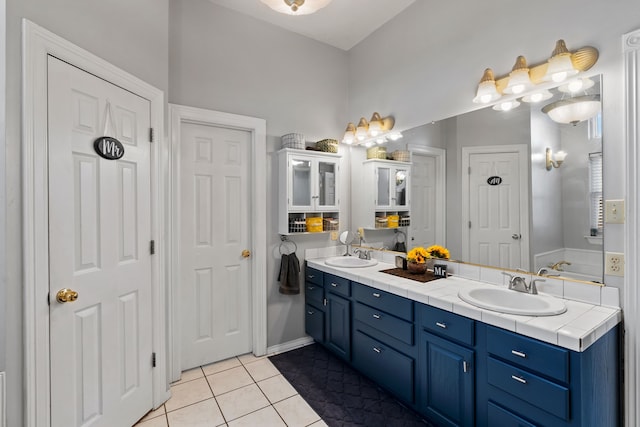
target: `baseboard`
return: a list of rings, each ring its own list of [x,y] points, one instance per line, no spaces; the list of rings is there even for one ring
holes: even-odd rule
[[[6,427],[6,387],[5,383],[6,379],[6,372],[0,372],[0,427]]]
[[[313,338],[307,336],[295,340],[280,344],[268,347],[267,350],[267,355],[269,356],[288,351],[303,347],[311,344],[314,342]]]

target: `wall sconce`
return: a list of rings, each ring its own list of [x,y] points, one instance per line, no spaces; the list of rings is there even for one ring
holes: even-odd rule
[[[597,49],[589,46],[583,47],[573,52],[567,50],[564,40],[558,40],[551,56],[547,62],[530,67],[527,67],[526,59],[522,56],[518,57],[509,75],[496,79],[491,68],[486,69],[480,82],[473,103],[488,104],[497,100],[504,94],[509,95],[516,95],[523,94],[523,102],[537,102],[550,98],[549,91],[537,89],[536,85],[550,81],[558,83],[575,74],[588,70],[597,62],[599,54]]]
[[[559,168],[565,160],[567,153],[563,151],[559,151],[553,155],[551,148],[547,147],[546,150],[546,170],[549,171],[553,168]]]
[[[346,144],[362,144],[366,146],[370,146],[374,144],[382,144],[388,140],[395,141],[403,136],[399,131],[392,131],[395,121],[391,116],[383,118],[375,111],[368,122],[363,116],[356,127],[352,122],[348,124],[343,137],[342,142]]]

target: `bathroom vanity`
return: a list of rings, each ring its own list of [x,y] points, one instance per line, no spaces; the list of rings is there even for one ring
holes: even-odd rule
[[[423,283],[386,274],[381,271],[395,267],[386,263],[364,268],[342,268],[327,266],[322,258],[307,260],[305,271],[306,331],[309,335],[408,405],[438,425],[448,426],[614,426],[620,423],[620,386],[619,335],[620,309],[566,300],[567,311],[561,315],[545,317],[507,315],[489,311],[468,304],[457,297],[457,291],[475,286],[492,286],[473,280],[455,277]]]

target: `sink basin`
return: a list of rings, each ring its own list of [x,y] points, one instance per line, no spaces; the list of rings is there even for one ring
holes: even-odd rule
[[[561,314],[565,312],[567,308],[563,300],[561,299],[543,295],[534,295],[498,287],[484,287],[480,288],[475,288],[459,291],[458,296],[464,301],[475,306],[489,310],[509,314],[536,316],[551,316]]]
[[[325,264],[336,267],[347,268],[357,268],[368,267],[376,265],[379,262],[375,259],[367,260],[349,256],[342,256],[336,257],[329,258],[325,260]]]

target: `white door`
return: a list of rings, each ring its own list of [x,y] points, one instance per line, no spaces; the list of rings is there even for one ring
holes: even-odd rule
[[[412,162],[411,169],[412,173],[411,182],[411,207],[410,244],[407,245],[407,249],[417,246],[427,247],[436,244],[444,245],[446,243],[437,241],[436,231],[437,231],[436,215],[438,204],[436,197],[436,187],[438,184],[438,178],[436,172],[436,157],[432,156],[418,155],[412,154]]]
[[[187,369],[252,351],[251,306],[251,265],[249,248],[251,240],[250,199],[250,154],[251,134],[247,131],[197,124],[184,123],[181,127],[180,146],[180,281],[182,337],[181,369]]]
[[[150,102],[116,86],[55,58],[49,56],[48,73],[48,146],[50,269],[51,423],[52,427],[91,426],[131,426],[152,407],[152,303],[151,298],[150,149],[149,144]],[[93,147],[94,139],[104,135],[106,112],[109,108],[112,114],[116,138],[124,145],[124,156],[117,161],[100,158]],[[69,288],[79,294],[75,302],[57,302],[56,295],[62,288]]]
[[[519,152],[497,152],[493,153],[473,153],[469,155],[468,183],[469,255],[468,262],[513,269],[518,268],[528,269],[528,248],[524,245],[523,237],[528,231],[528,221],[523,221],[521,207],[528,197],[528,192],[523,191],[522,180],[521,160]]]

